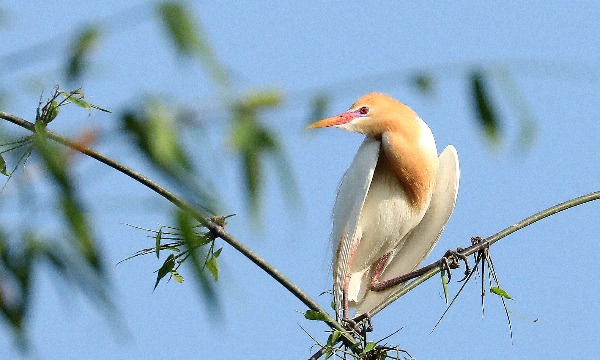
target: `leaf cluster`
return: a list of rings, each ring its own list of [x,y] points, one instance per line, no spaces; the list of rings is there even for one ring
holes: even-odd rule
[[[178,271],[180,266],[189,259],[194,263],[193,268],[201,273],[205,268],[211,274],[215,282],[219,280],[219,271],[218,258],[223,248],[215,249],[216,236],[207,229],[202,231],[203,226],[199,223],[190,219],[180,212],[177,216],[179,227],[161,225],[158,230],[147,229],[132,225],[131,226],[152,233],[154,241],[154,246],[142,249],[122,261],[128,260],[142,255],[155,254],[158,260],[162,254],[169,253],[158,270],[154,290],[158,286],[159,282],[168,275],[178,283],[182,283],[185,279]],[[225,227],[225,219],[233,215],[212,218],[215,222],[220,221]]]
[[[22,235],[11,241],[8,235],[0,234],[0,309],[4,318],[11,326],[21,347],[26,348],[28,343],[24,323],[32,298],[31,280],[36,267],[43,262],[51,264],[65,281],[72,282],[107,309],[113,309],[98,243],[82,202],[77,194],[75,181],[69,171],[67,158],[69,154],[54,143],[48,141],[46,126],[56,118],[63,106],[74,104],[91,112],[91,108],[108,111],[84,100],[85,96],[81,90],[65,92],[56,87],[53,95],[45,104],[38,107],[36,121],[32,128],[33,134],[1,145],[4,149],[0,153],[0,165],[2,174],[7,176],[5,187],[19,168],[34,154],[48,174],[50,183],[54,184],[57,213],[66,224],[66,230],[59,240],[50,238],[29,229],[20,230]],[[4,154],[15,154],[16,164],[11,172],[7,172]]]

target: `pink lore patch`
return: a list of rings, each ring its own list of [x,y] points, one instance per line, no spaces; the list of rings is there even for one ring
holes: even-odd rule
[[[345,113],[335,116],[336,120],[332,122],[330,126],[333,126],[345,124],[350,122],[356,118],[360,116],[360,115],[354,112],[350,113]]]

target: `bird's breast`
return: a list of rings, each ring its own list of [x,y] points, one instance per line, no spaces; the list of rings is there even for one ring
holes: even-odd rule
[[[351,273],[360,271],[369,267],[379,259],[396,247],[401,245],[407,235],[422,219],[426,209],[415,209],[411,204],[411,200],[401,184],[386,157],[380,154],[370,187],[358,220],[357,229],[361,237],[350,269]]]

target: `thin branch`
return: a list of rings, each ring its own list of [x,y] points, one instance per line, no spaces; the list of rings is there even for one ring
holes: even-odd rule
[[[188,213],[216,236],[222,239],[252,261],[293,294],[309,308],[322,314],[327,318],[326,323],[333,329],[345,332],[344,328],[336,321],[318,304],[295,284],[270,264],[230,234],[221,226],[212,221],[175,194],[138,172],[117,161],[89,148],[53,132],[46,130],[46,136],[50,139],[73,149],[91,157],[117,170],[144,185],[165,198],[176,206]],[[0,110],[0,118],[22,127],[34,133],[35,124]],[[349,335],[343,334],[344,342],[351,344],[356,341]]]
[[[469,256],[492,245],[497,241],[517,231],[538,221],[562,211],[588,202],[600,199],[600,191],[591,193],[564,202],[537,213],[465,249],[459,252],[463,255]],[[426,270],[424,274],[392,294],[387,300],[377,306],[370,314],[371,317],[411,290],[428,279],[441,271],[444,263],[440,260],[417,271]]]

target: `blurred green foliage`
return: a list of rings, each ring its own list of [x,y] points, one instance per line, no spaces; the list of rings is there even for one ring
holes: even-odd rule
[[[501,133],[502,131],[496,109],[494,108],[494,104],[490,96],[484,76],[486,76],[480,71],[476,71],[471,74],[471,83],[473,103],[479,124],[490,142],[494,144],[498,144],[501,138]]]
[[[219,61],[212,48],[198,19],[193,18],[187,14],[192,13],[185,3],[175,1],[166,1],[159,4],[158,8],[158,12],[162,20],[167,33],[170,37],[177,50],[184,55],[200,59],[214,82],[218,86],[227,89],[230,85],[229,77],[221,61]]]
[[[87,69],[87,60],[92,50],[98,45],[100,37],[100,29],[95,26],[89,26],[78,32],[70,47],[66,69],[66,78],[68,82],[73,82],[80,78],[84,74]]]
[[[68,93],[63,92],[56,88],[53,97],[37,110],[34,134],[1,145],[7,149],[0,151],[18,159],[15,170],[26,162],[32,153],[41,161],[49,176],[49,181],[54,185],[56,205],[65,224],[65,231],[54,239],[42,237],[29,229],[23,229],[17,238],[9,242],[6,234],[0,234],[0,307],[4,319],[11,325],[17,344],[23,349],[28,349],[28,341],[24,324],[32,296],[31,280],[36,266],[43,262],[49,263],[63,279],[76,285],[92,299],[96,300],[102,308],[112,311],[114,309],[98,243],[87,215],[75,189],[75,184],[68,165],[66,149],[48,140],[46,134],[46,125],[57,117],[60,107],[73,103],[88,109],[92,107],[84,98],[83,93],[78,90]],[[8,176],[7,183],[15,172],[8,174],[4,160],[4,174]]]
[[[274,134],[259,121],[261,112],[278,106],[282,100],[281,94],[271,91],[252,93],[233,105],[231,109],[232,119],[231,142],[235,150],[241,158],[249,205],[252,214],[259,215],[259,203],[264,170],[261,164],[263,154],[269,153],[278,156],[282,156],[281,148]]]

